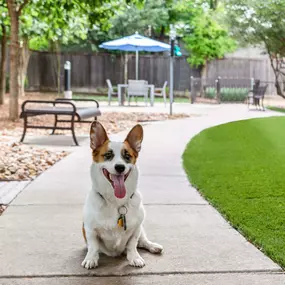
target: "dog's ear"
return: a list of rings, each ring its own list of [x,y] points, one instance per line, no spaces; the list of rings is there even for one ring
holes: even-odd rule
[[[102,146],[105,142],[109,140],[105,129],[104,128],[102,124],[97,121],[93,121],[90,128],[90,146],[92,150],[96,150],[98,147]]]
[[[137,124],[137,125],[133,127],[127,136],[125,140],[130,146],[134,151],[138,153],[141,149],[141,145],[143,138],[143,129],[141,125],[139,124]]]

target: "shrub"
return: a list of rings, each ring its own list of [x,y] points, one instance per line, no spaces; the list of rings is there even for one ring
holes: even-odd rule
[[[205,98],[212,99],[216,97],[216,88],[212,87],[208,87],[207,89],[206,87],[205,94]]]
[[[246,88],[221,88],[221,101],[224,102],[243,102],[246,98],[248,95],[248,89]],[[207,87],[205,93],[205,98],[211,99],[216,98],[216,88],[212,87]]]
[[[248,89],[246,88],[221,88],[221,101],[224,102],[243,102],[246,98],[248,94]]]

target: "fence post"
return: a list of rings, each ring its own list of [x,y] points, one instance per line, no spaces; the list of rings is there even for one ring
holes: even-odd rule
[[[71,82],[71,65],[70,61],[66,61],[64,65],[64,98],[71,99],[72,99]]]
[[[190,78],[190,92],[191,96],[190,94],[191,98],[191,103],[192,105],[195,101],[194,90],[194,78],[192,75]]]
[[[254,86],[254,78],[251,78],[250,85],[250,90],[253,90]]]
[[[220,75],[216,81],[216,87],[217,101],[219,105],[221,102],[221,81],[220,83],[221,78]]]

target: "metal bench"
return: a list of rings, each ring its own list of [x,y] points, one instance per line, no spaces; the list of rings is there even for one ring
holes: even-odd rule
[[[20,141],[23,142],[28,128],[35,129],[51,129],[53,135],[55,132],[55,130],[71,130],[73,138],[75,145],[79,145],[75,135],[74,124],[77,123],[92,123],[92,121],[85,120],[92,117],[97,121],[97,117],[101,115],[99,108],[99,104],[96,100],[90,99],[71,99],[59,98],[54,101],[42,100],[26,100],[22,105],[22,110],[20,116],[24,121],[24,126],[23,133],[22,137]],[[28,117],[41,116],[44,115],[54,115],[55,119],[54,126],[46,126],[32,125],[28,124]],[[97,105],[94,107],[78,107],[71,101],[88,102],[92,102]],[[71,123],[69,127],[58,126],[57,124],[62,122],[67,123]],[[70,119],[59,119],[58,116],[70,116]],[[37,106],[33,105],[36,104]]]
[[[263,102],[268,85],[261,86],[258,84],[254,86],[253,90],[250,90],[247,99],[248,107],[248,109],[250,105],[255,105],[256,109],[258,108],[259,110],[261,107],[264,112],[265,110]]]

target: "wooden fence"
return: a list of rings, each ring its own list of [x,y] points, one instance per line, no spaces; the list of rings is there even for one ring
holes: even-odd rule
[[[64,62],[70,60],[72,69],[71,76],[72,91],[81,92],[94,92],[101,88],[106,88],[106,79],[110,79],[113,85],[116,85],[124,82],[124,54],[120,55],[112,55],[104,53],[90,54],[69,54],[61,54],[61,86],[63,86]],[[209,78],[217,78],[218,76],[230,78],[255,78],[265,82],[274,82],[272,71],[268,60],[261,59],[228,58],[226,59],[213,61],[209,64],[207,74]],[[56,54],[45,52],[33,52],[28,67],[28,85],[27,90],[32,91],[55,91],[57,88],[57,81]],[[169,81],[169,56],[155,54],[153,55],[141,55],[139,59],[139,78],[147,80],[151,84],[161,87],[165,81]],[[190,77],[200,77],[200,70],[195,68],[191,68],[187,62],[186,57],[175,57],[174,70],[174,90],[179,91],[190,90]],[[135,79],[135,55],[129,55],[128,68],[129,79]],[[274,92],[274,86],[272,85],[270,92]]]

